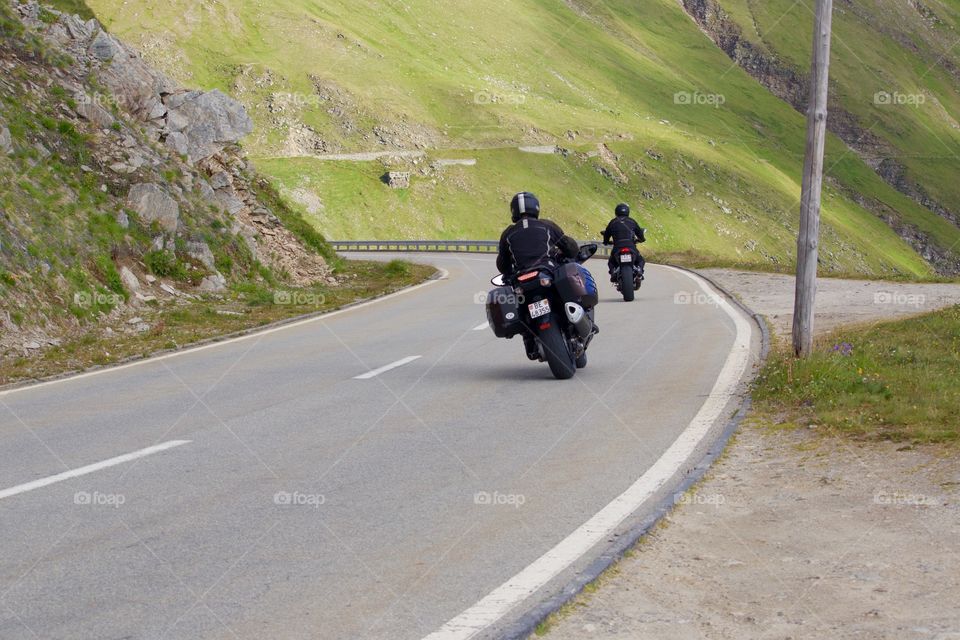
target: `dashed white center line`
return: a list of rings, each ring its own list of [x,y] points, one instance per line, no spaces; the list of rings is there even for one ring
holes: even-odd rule
[[[410,363],[422,357],[423,356],[410,356],[360,375],[354,377],[354,379],[365,380],[373,378],[383,373]]]
[[[79,468],[43,478],[6,489],[0,491],[0,500],[24,493],[53,484],[115,466],[183,445],[192,442],[187,440],[174,440]]]
[[[483,324],[476,326],[478,327],[473,328],[473,331],[481,331],[489,329],[489,324],[488,322],[484,322]]]

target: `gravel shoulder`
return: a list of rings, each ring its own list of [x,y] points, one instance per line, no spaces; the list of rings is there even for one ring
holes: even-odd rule
[[[857,442],[826,436],[811,428],[798,431],[770,431],[747,421],[718,463],[694,492],[678,498],[675,510],[587,594],[582,595],[549,624],[547,637],[552,639],[837,638],[960,640],[960,487],[960,460],[939,447]],[[820,281],[818,334],[841,325],[907,317],[960,302],[960,286],[896,284],[831,279]],[[783,276],[715,269],[704,272],[770,320],[776,334],[788,335],[791,323],[793,278]]]
[[[818,282],[815,328],[817,334],[827,333],[843,325],[858,324],[900,319],[933,311],[960,303],[960,284],[897,283],[874,281],[820,278]],[[795,280],[794,276],[739,271],[728,269],[707,269],[700,271],[737,297],[751,309],[767,318],[772,330],[779,335],[788,335],[792,327]]]

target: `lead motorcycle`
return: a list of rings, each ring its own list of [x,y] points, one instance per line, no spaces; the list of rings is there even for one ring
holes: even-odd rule
[[[539,351],[535,358],[548,364],[556,379],[571,379],[577,370],[587,366],[587,349],[597,332],[594,322],[594,308],[598,302],[598,290],[594,278],[583,265],[598,251],[598,244],[586,244],[580,248],[575,260],[550,267],[539,267],[516,275],[508,279],[500,274],[490,281],[497,287],[488,293],[486,304],[487,319],[497,337],[510,339],[518,335],[534,336]]]
[[[635,291],[641,288],[643,280],[643,274],[634,251],[628,247],[612,249],[616,266],[612,276],[613,281],[618,291],[622,294],[624,301],[629,302],[633,301],[635,297]]]

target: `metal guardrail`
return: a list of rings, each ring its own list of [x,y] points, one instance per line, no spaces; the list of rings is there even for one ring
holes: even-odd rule
[[[498,242],[486,240],[427,240],[381,241],[377,240],[365,241],[329,241],[330,246],[336,251],[371,252],[401,252],[458,253],[496,253],[498,249]],[[600,245],[596,257],[609,257],[611,248]]]

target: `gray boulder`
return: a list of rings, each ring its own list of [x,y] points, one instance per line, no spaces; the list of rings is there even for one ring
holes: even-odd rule
[[[232,180],[229,174],[223,170],[211,175],[209,183],[213,189],[223,189],[232,185]]]
[[[248,248],[254,260],[258,260],[258,245],[257,241],[258,233],[257,229],[251,226],[239,222],[235,222],[232,229],[233,233],[242,239]]]
[[[121,280],[127,290],[133,293],[139,292],[141,287],[140,283],[135,274],[127,267],[123,266],[120,271]]]
[[[100,69],[100,79],[120,106],[129,113],[143,122],[147,122],[163,115],[165,107],[162,102],[162,96],[173,92],[176,87],[168,78],[148,65],[133,51],[105,32],[99,31],[90,46],[91,53],[101,59],[108,55],[110,63]]]
[[[217,271],[215,274],[204,277],[198,288],[202,291],[212,293],[216,293],[224,291],[227,287],[227,283],[225,277]]]
[[[232,187],[215,191],[215,200],[218,207],[223,211],[225,211],[232,215],[236,215],[246,207],[245,203],[238,197]]]
[[[107,32],[100,30],[94,38],[90,46],[89,51],[93,56],[104,62],[111,61],[115,58],[124,54],[124,50],[121,44]]]
[[[166,146],[179,156],[187,156],[189,152],[189,142],[185,134],[178,132],[172,132],[167,135],[165,142]]]
[[[210,184],[202,178],[198,180],[197,188],[201,196],[206,200],[214,204],[217,204],[216,199],[216,193]]]
[[[409,189],[411,182],[411,173],[404,171],[390,171],[384,176],[384,180],[392,189]]]
[[[242,105],[218,90],[203,93],[194,91],[176,94],[167,97],[164,101],[167,109],[167,128],[170,133],[183,133],[187,139],[188,151],[187,155],[190,162],[196,162],[210,157],[221,151],[226,146],[237,142],[253,131],[253,123]]]
[[[102,129],[109,128],[115,121],[112,115],[93,101],[91,97],[84,95],[78,97],[76,111],[80,117],[94,124]]]
[[[95,31],[99,29],[99,25],[93,18],[85,22],[76,15],[68,14],[61,15],[60,23],[73,40],[86,40],[90,38]]]
[[[156,221],[165,232],[172,233],[176,231],[179,220],[179,204],[156,184],[142,183],[131,186],[127,200],[129,205],[140,217],[143,222],[148,225]]]
[[[191,241],[186,244],[187,254],[202,264],[211,271],[215,271],[215,258],[208,244],[202,241]]]
[[[13,148],[12,136],[8,128],[2,127],[0,130],[0,153],[9,154]]]

